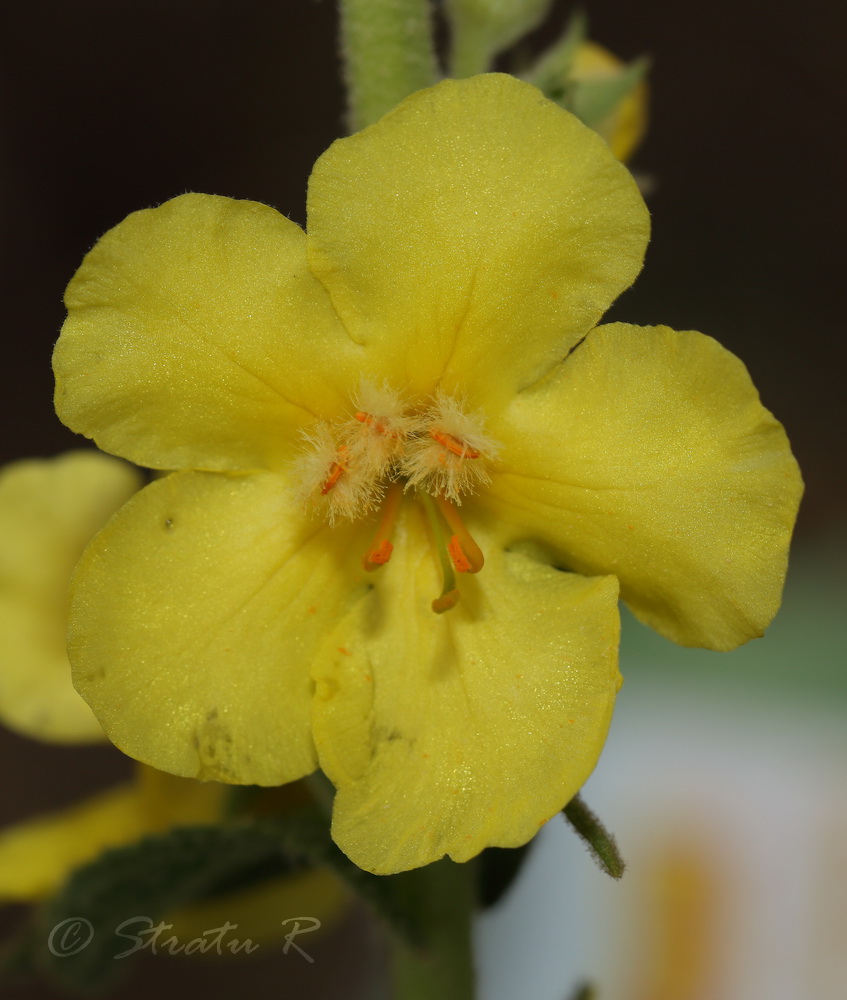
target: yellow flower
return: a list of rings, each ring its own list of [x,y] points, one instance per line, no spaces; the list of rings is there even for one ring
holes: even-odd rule
[[[92,451],[74,451],[54,459],[28,459],[8,465],[0,473],[0,675],[0,721],[23,734],[57,742],[91,742],[105,739],[102,728],[72,685],[66,647],[68,587],[73,569],[85,546],[106,521],[143,484],[138,471],[113,457]]]
[[[128,754],[176,774],[233,782],[284,783],[322,767],[336,787],[332,835],[357,865],[383,874],[450,856],[465,861],[488,845],[519,846],[568,801],[589,775],[602,748],[617,688],[618,588],[638,616],[677,641],[728,649],[762,632],[778,605],[800,479],[781,428],[761,405],[741,363],[703,334],[594,323],[641,269],[649,218],[635,184],[601,139],[530,86],[505,75],[488,75],[439,85],[414,95],[374,126],[334,144],[317,162],[309,184],[308,233],[265,205],[192,194],[131,216],[96,244],[67,290],[68,318],[55,354],[58,412],[66,424],[141,465],[179,470],[137,493],[86,551],[74,582],[70,647],[77,685],[114,741]]]

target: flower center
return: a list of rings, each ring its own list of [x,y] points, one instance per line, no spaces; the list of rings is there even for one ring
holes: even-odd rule
[[[499,445],[484,434],[482,416],[467,412],[463,401],[439,391],[427,401],[408,401],[388,386],[378,387],[364,381],[353,401],[353,416],[333,423],[320,422],[304,434],[304,449],[295,466],[301,495],[306,507],[324,516],[331,525],[339,518],[357,520],[378,508],[382,509],[373,542],[362,558],[364,570],[374,572],[390,560],[393,549],[391,538],[404,494],[410,492],[423,504],[436,544],[443,580],[442,594],[431,603],[437,613],[454,607],[459,598],[454,574],[480,572],[485,558],[458,513],[463,497],[490,483],[488,467],[499,451]]]

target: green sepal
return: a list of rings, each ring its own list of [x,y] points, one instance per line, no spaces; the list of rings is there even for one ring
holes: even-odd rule
[[[535,28],[545,19],[553,0],[445,0],[445,11],[451,30],[451,76],[466,77],[489,70],[494,57]]]
[[[534,65],[521,74],[524,79],[538,87],[549,98],[559,103],[565,99],[572,67],[578,50],[587,38],[588,26],[587,16],[583,10],[579,9],[572,14],[562,35],[546,52],[542,54]]]
[[[587,845],[594,859],[600,868],[613,878],[620,879],[624,873],[625,865],[614,838],[605,828],[599,819],[585,804],[578,794],[563,808],[563,814],[575,831]]]

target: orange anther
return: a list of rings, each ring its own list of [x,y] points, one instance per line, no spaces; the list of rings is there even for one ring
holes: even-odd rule
[[[461,458],[465,458],[476,459],[480,457],[480,452],[470,447],[454,436],[438,430],[432,429],[428,432],[432,438],[450,452],[455,455]]]
[[[385,425],[373,415],[363,411],[359,411],[355,415],[356,420],[370,427],[379,434],[385,435],[387,432]],[[390,437],[397,437],[397,434],[391,434]]]
[[[372,571],[387,563],[390,559],[393,549],[393,544],[387,539],[383,539],[377,542],[364,556],[362,560],[363,568],[367,571]]]
[[[482,551],[467,529],[457,509],[450,501],[443,497],[436,497],[435,502],[453,533],[447,547],[452,562],[458,572],[466,572],[477,573],[484,567],[484,557]]]
[[[393,545],[388,539],[384,539],[379,543],[378,547],[369,554],[370,561],[379,564],[384,564],[388,562],[393,551]]]
[[[456,535],[452,535],[447,547],[450,557],[457,572],[462,573],[472,572],[472,566],[470,561],[461,546],[460,538]]]
[[[345,470],[343,466],[337,462],[333,462],[330,466],[329,473],[326,479],[322,484],[320,488],[321,495],[327,495],[337,483]]]
[[[390,559],[393,550],[393,546],[389,539],[394,527],[398,514],[403,493],[399,484],[395,483],[388,490],[379,524],[372,544],[368,550],[362,557],[362,565],[366,572],[371,572],[386,564]]]

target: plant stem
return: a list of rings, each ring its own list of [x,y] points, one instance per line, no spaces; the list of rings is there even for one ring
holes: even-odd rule
[[[489,37],[474,24],[458,19],[454,22],[450,59],[450,72],[454,78],[465,78],[489,71],[494,52],[494,47]]]
[[[411,93],[433,84],[437,78],[431,26],[431,10],[428,0],[340,0],[341,46],[348,97],[348,125],[352,132],[370,125]]]
[[[400,876],[403,881],[402,891],[411,896],[426,932],[426,941],[416,949],[398,938],[394,939],[393,964],[394,996],[399,1000],[474,1000],[474,977],[471,934],[471,922],[475,899],[475,863],[457,864],[446,859]]]

